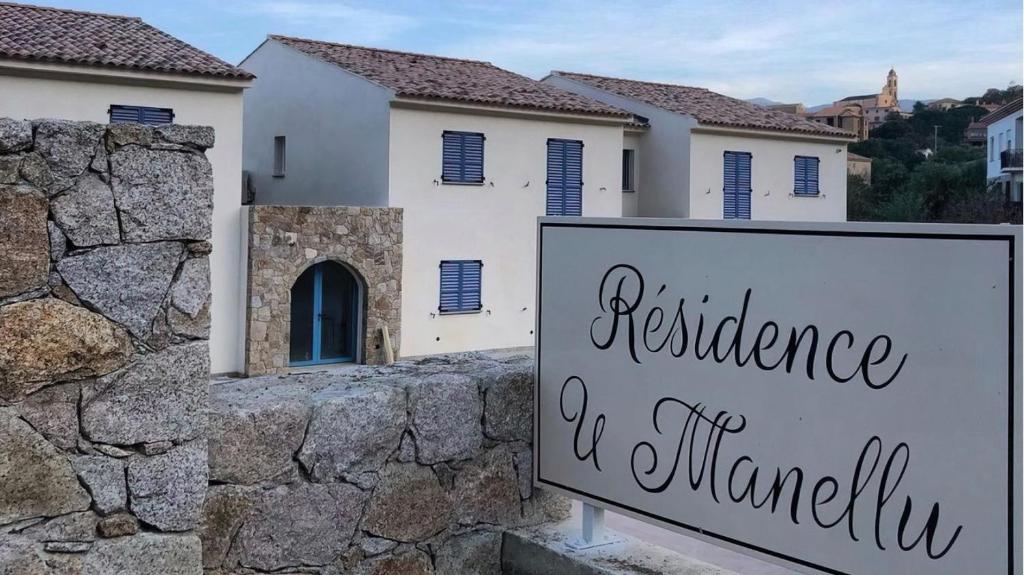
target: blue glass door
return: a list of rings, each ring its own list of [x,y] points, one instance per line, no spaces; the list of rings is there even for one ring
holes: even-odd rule
[[[297,366],[354,361],[356,355],[359,291],[355,278],[342,266],[329,262],[323,262],[308,269],[299,277],[292,288],[291,319],[290,365]]]

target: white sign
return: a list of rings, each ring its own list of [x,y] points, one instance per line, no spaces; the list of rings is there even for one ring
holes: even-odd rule
[[[1021,574],[1021,228],[1014,226],[989,226],[703,222],[679,220],[544,218],[540,219],[534,469],[536,485],[810,573],[849,574]]]

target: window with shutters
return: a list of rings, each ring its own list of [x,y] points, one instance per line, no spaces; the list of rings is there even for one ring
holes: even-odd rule
[[[482,260],[445,260],[440,263],[440,297],[439,310],[442,314],[447,313],[461,313],[478,312],[482,309],[481,294]]]
[[[119,105],[111,105],[108,111],[110,118],[110,123],[135,123],[156,125],[157,124],[168,124],[173,123],[174,113],[172,109],[168,108],[161,108],[137,106]]]
[[[442,148],[442,182],[458,184],[482,184],[484,180],[483,164],[484,160],[484,135],[479,133],[452,131],[444,131],[442,135],[443,144]]]
[[[753,156],[748,152],[725,151],[724,156],[723,181],[723,219],[751,219],[751,161]]]
[[[819,184],[819,158],[815,157],[799,156],[795,156],[794,163],[794,194],[798,196],[816,196],[820,193]]]
[[[635,192],[635,150],[629,149],[623,149],[622,172],[622,192]]]
[[[547,143],[547,182],[546,215],[553,216],[582,216],[582,164],[583,142],[576,140],[549,139]]]

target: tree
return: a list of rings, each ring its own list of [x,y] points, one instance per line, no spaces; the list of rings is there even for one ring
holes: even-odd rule
[[[916,113],[921,112],[927,109],[925,104],[921,101],[919,100],[914,103],[913,108],[913,112]]]

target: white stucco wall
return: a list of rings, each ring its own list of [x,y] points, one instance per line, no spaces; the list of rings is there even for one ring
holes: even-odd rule
[[[1022,147],[1022,136],[1021,124],[1024,112],[1018,110],[1017,112],[1001,119],[987,126],[988,139],[986,141],[987,179],[998,178],[1003,175],[1001,164],[1001,152],[1008,149],[1017,149]]]
[[[690,217],[688,201],[689,196],[690,146],[689,131],[698,124],[694,119],[635,100],[604,91],[587,84],[556,75],[551,75],[542,80],[546,83],[602,102],[650,119],[650,128],[639,137],[638,173],[644,181],[644,191],[636,197],[636,215],[644,217]]]
[[[250,177],[257,204],[286,205],[338,205],[385,206],[387,202],[388,118],[391,91],[341,68],[269,38],[240,64],[258,77],[245,93],[243,164]],[[286,138],[286,170],[283,177],[274,177],[274,139],[278,135]]]
[[[749,152],[752,156],[751,170],[752,174],[751,219],[758,220],[823,221],[845,221],[847,212],[847,150],[844,142],[826,143],[774,137],[749,137],[733,134],[725,135],[691,132],[690,217],[697,219],[722,219],[723,201],[723,155],[725,151]],[[794,183],[794,157],[798,155],[819,157],[819,197],[798,197],[793,195]]]
[[[392,107],[390,127],[390,206],[404,208],[402,315],[401,349],[403,357],[445,352],[526,346],[534,344],[536,218],[545,214],[546,144],[548,137],[583,140],[583,216],[620,216],[622,207],[621,174],[622,126],[603,125],[397,108]],[[484,174],[484,186],[442,185],[440,181],[442,133],[445,129],[485,133]],[[477,259],[482,260],[482,312],[473,314],[438,315],[440,260]]]
[[[211,263],[212,296],[210,341],[212,372],[217,373],[240,371],[243,359],[243,309],[245,293],[245,272],[242,256],[241,226],[242,88],[231,91],[213,91],[192,87],[184,88],[51,78],[0,75],[0,116],[22,119],[56,118],[107,123],[110,104],[134,105],[173,108],[176,123],[213,126],[217,143],[206,154],[212,164],[215,190]]]

